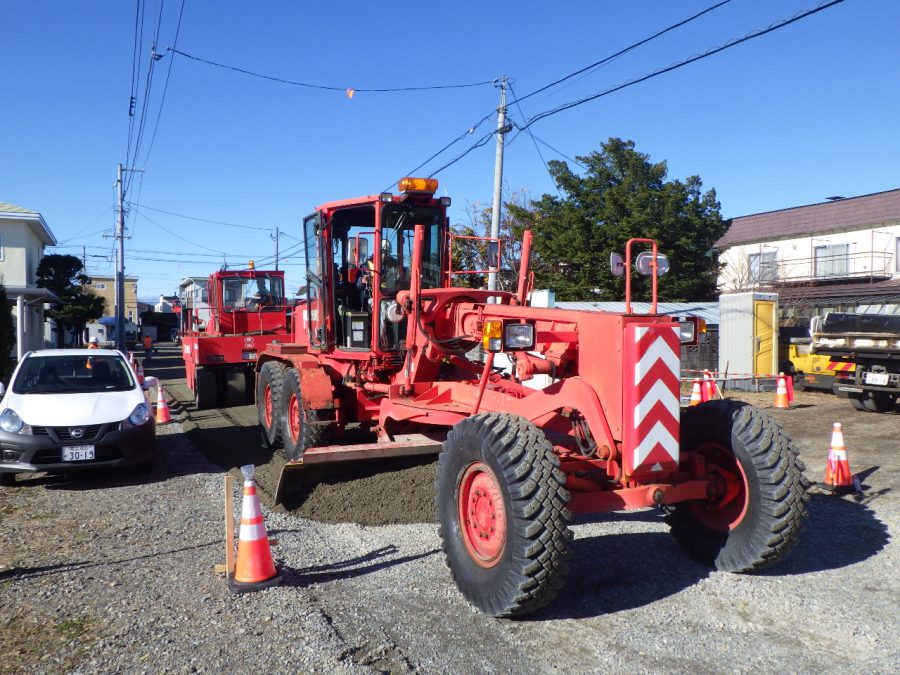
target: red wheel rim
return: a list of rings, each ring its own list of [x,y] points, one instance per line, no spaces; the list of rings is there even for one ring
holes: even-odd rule
[[[464,473],[460,482],[458,501],[458,514],[463,540],[470,555],[477,565],[488,568],[495,566],[499,561],[504,551],[506,539],[506,517],[502,491],[493,471],[485,463],[477,462],[470,465]]]
[[[288,424],[290,436],[293,443],[296,444],[300,436],[300,408],[299,401],[295,393],[291,393],[288,405]]]
[[[714,531],[726,532],[735,528],[741,523],[746,515],[749,501],[748,496],[749,487],[746,475],[741,465],[730,450],[718,444],[706,444],[694,451],[704,456],[708,476],[712,482],[713,494],[709,500],[704,501],[698,500],[689,502],[693,515],[701,524]]]
[[[271,387],[266,383],[264,390],[264,418],[266,426],[269,430],[272,426],[273,414],[273,407]]]

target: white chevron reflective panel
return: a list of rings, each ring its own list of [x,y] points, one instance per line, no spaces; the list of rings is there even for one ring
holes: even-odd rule
[[[657,444],[661,445],[674,461],[678,461],[678,453],[679,447],[678,440],[672,436],[666,428],[661,422],[657,422],[653,427],[641,441],[634,451],[634,467],[640,466]]]
[[[658,360],[662,360],[669,369],[678,376],[680,375],[680,353],[675,352],[660,335],[641,357],[635,365],[635,376],[634,383],[639,384],[643,378],[650,369]],[[650,328],[640,328],[635,331],[635,341],[639,342]]]
[[[643,399],[634,407],[634,426],[636,429],[657,403],[661,403],[670,414],[677,420],[680,414],[680,400],[671,390],[667,384],[661,380],[658,380],[645,395]]]

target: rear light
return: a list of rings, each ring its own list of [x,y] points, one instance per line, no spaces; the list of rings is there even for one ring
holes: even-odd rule
[[[256,360],[257,356],[257,351],[242,351],[242,360]]]

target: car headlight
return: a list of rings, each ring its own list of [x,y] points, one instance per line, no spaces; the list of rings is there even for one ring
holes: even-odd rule
[[[137,427],[144,425],[150,420],[152,416],[150,408],[146,403],[139,403],[132,412],[127,419],[122,422],[122,428],[125,429]]]
[[[11,433],[27,435],[32,435],[32,428],[24,422],[14,410],[8,408],[0,414],[0,429],[6,432]]]

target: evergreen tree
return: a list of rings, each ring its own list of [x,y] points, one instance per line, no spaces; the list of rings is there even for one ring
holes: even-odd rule
[[[56,333],[57,347],[62,348],[64,344],[64,335],[66,328],[79,336],[87,323],[100,318],[104,312],[104,298],[83,291],[83,287],[90,280],[84,272],[81,260],[75,256],[52,254],[43,257],[39,263],[36,272],[36,286],[51,290],[62,302],[52,304],[46,315],[56,322],[57,329]]]
[[[648,155],[636,151],[634,142],[611,137],[599,150],[577,159],[585,168],[582,175],[574,173],[564,161],[550,161],[549,170],[564,197],[544,195],[528,207],[509,205],[511,218],[534,231],[534,254],[532,261],[538,288],[547,287],[554,289],[558,300],[621,300],[624,296],[624,279],[611,276],[609,258],[611,252],[624,253],[626,240],[633,237],[652,238],[658,241],[659,251],[669,257],[672,269],[659,281],[659,299],[669,301],[701,301],[715,298],[719,263],[712,253],[712,246],[727,230],[729,223],[722,218],[714,189],[701,194],[702,182],[698,175],[682,180],[667,180],[666,162],[652,163]],[[649,281],[632,274],[632,298],[649,300]],[[644,249],[635,247],[633,254]]]
[[[11,304],[8,298],[4,284],[0,281],[0,380],[6,384],[16,364],[16,359],[14,355],[17,346],[16,341],[15,326],[13,321]]]

